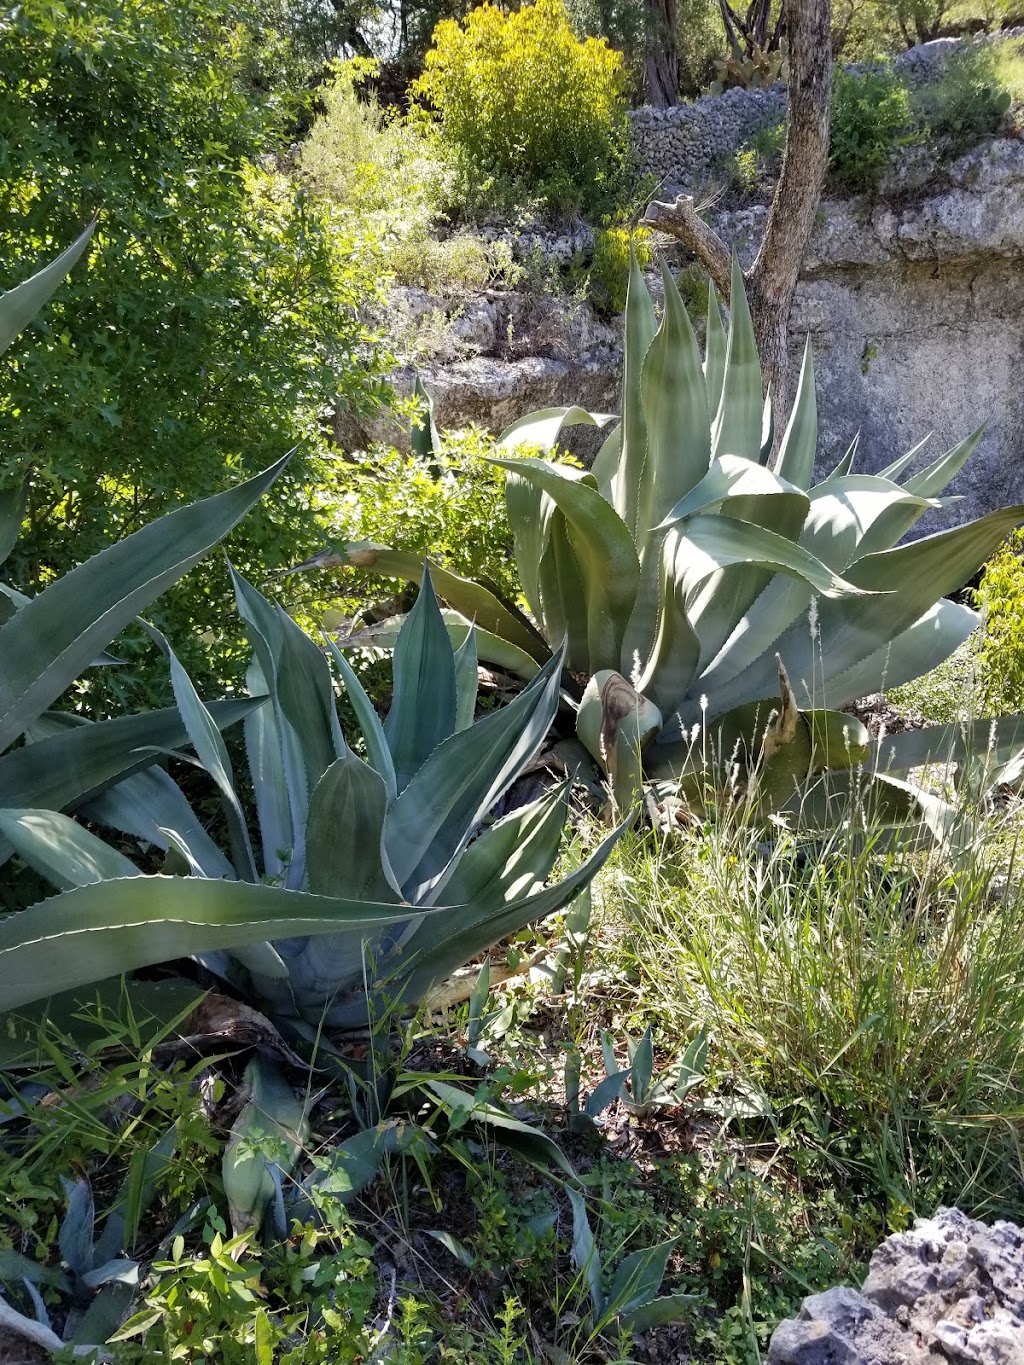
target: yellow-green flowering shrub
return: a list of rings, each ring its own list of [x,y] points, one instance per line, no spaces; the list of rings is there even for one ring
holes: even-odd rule
[[[444,20],[434,30],[434,45],[426,55],[424,72],[412,87],[414,96],[436,112],[444,142],[450,147],[462,173],[464,197],[500,201],[524,192],[546,206],[561,209],[585,207],[597,202],[622,163],[625,146],[625,67],[623,57],[598,38],[577,39],[562,0],[537,0],[509,14],[488,2],[472,10],[464,21]]]
[[[1013,533],[985,567],[975,598],[975,605],[984,612],[984,628],[977,643],[977,685],[985,714],[999,714],[1024,710],[1024,530]]]

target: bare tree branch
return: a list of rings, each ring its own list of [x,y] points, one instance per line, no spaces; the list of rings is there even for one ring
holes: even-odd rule
[[[693,196],[682,194],[672,203],[653,201],[647,209],[641,224],[675,237],[705,266],[727,303],[730,290],[731,254],[724,242],[699,214]]]
[[[788,412],[788,322],[801,265],[814,225],[827,170],[831,76],[831,0],[784,0],[783,13],[789,46],[789,103],[786,145],[781,169],[758,256],[745,278],[761,357],[764,381],[772,388],[777,433],[783,430]],[[642,224],[678,238],[704,266],[728,302],[730,253],[722,239],[699,217],[693,198],[682,194],[673,204],[654,202],[648,207]]]

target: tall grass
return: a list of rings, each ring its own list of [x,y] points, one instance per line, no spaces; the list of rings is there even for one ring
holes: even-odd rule
[[[999,832],[1012,860],[1013,838],[991,817],[980,838],[951,868],[936,851],[920,852],[894,842],[888,832],[852,818],[812,845],[781,827],[771,841],[738,818],[724,817],[666,843],[634,842],[601,884],[599,898],[618,918],[618,947],[632,969],[644,1008],[661,1018],[665,1032],[677,1036],[698,1026],[709,1027],[722,1085],[739,1083],[764,1095],[777,1123],[837,1176],[920,1209],[943,1200],[984,1211],[1024,1209],[1020,1144],[1024,1114],[1024,901],[1016,889],[1000,888],[985,852]]]

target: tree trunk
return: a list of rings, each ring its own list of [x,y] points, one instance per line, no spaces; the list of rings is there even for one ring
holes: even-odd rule
[[[678,103],[679,73],[676,0],[646,0],[645,8],[646,28],[646,54],[645,73],[649,102],[656,107],[669,107]]]
[[[771,386],[778,438],[784,429],[788,411],[788,322],[802,261],[814,224],[827,170],[831,72],[831,0],[784,0],[784,15],[789,47],[789,105],[786,144],[781,171],[757,259],[746,275],[746,285],[759,347],[765,384]],[[677,237],[708,270],[724,298],[728,301],[730,252],[714,231],[699,216],[693,198],[683,195],[672,204],[652,202],[643,220],[645,225]]]

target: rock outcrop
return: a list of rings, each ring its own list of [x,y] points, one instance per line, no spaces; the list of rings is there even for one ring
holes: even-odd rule
[[[839,1287],[805,1299],[797,1318],[784,1321],[773,1333],[767,1365],[964,1365],[1024,1365],[1024,1230],[1004,1221],[987,1226],[954,1209],[941,1209],[933,1219],[918,1219],[912,1231],[888,1238],[874,1254],[862,1291]]]

